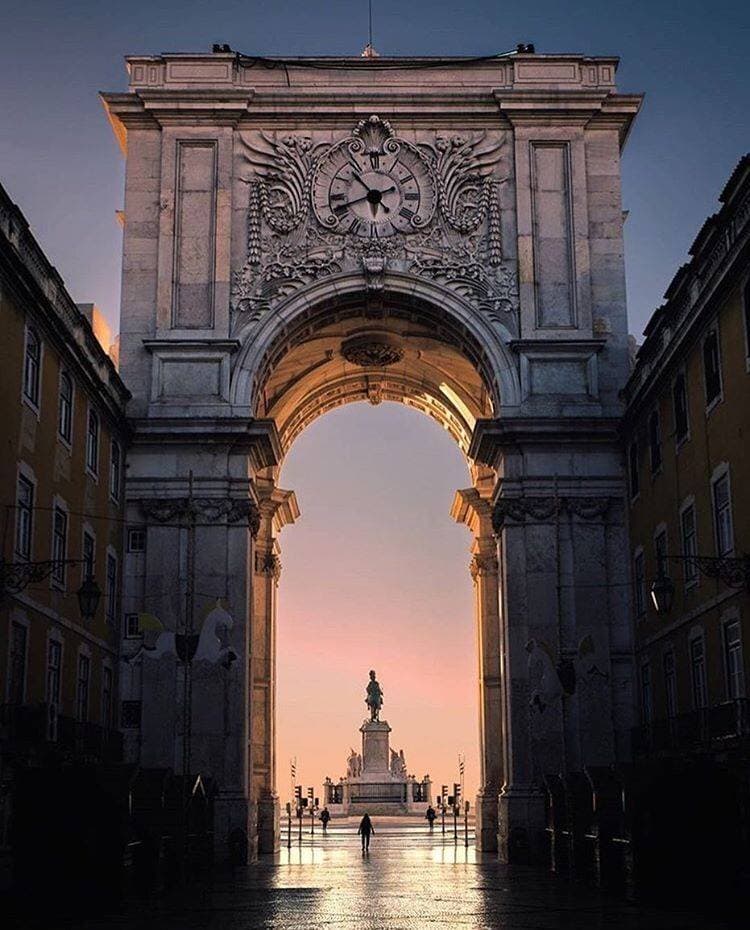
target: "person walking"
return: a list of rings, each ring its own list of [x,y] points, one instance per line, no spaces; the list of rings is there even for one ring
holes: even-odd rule
[[[361,835],[362,847],[363,854],[369,852],[370,836],[375,832],[369,815],[365,813],[360,823],[358,830],[358,834]]]
[[[433,830],[434,822],[436,818],[436,813],[432,805],[429,805],[425,815],[425,819],[427,819],[429,824],[429,829],[431,833]]]
[[[331,816],[326,805],[323,810],[321,811],[320,818],[323,828],[324,833],[327,832],[327,825],[329,821]]]

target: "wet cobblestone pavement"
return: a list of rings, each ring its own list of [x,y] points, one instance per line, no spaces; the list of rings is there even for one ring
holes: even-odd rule
[[[138,930],[304,930],[495,930],[683,930],[719,930],[726,924],[684,912],[642,908],[525,868],[501,866],[493,856],[484,856],[463,845],[463,836],[455,846],[450,832],[444,843],[439,828],[431,839],[423,829],[378,826],[368,857],[362,855],[354,827],[337,828],[324,837],[316,834],[314,846],[307,835],[301,847],[283,848],[278,856],[214,881],[210,888],[193,887],[186,892],[112,918],[62,922],[60,926],[85,930],[115,930],[131,927]]]

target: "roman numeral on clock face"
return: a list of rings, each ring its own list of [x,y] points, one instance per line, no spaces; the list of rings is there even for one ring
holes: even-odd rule
[[[404,194],[404,200],[411,201],[415,201],[419,200],[419,193],[417,192],[411,191]]]
[[[415,215],[415,211],[414,211],[403,205],[399,211],[399,215],[408,220],[411,220]]]
[[[334,213],[338,218],[344,215],[348,212],[348,204],[340,204],[332,209]]]

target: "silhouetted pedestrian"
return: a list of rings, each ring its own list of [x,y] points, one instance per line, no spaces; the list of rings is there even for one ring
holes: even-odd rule
[[[320,820],[322,824],[324,832],[327,832],[327,825],[329,821],[331,816],[326,805],[324,807],[320,814]]]
[[[361,836],[363,853],[369,852],[370,837],[375,831],[369,816],[366,812],[359,825],[358,832]]]
[[[425,815],[425,817],[428,821],[430,831],[434,830],[433,829],[434,822],[436,818],[436,813],[432,805],[429,805]]]

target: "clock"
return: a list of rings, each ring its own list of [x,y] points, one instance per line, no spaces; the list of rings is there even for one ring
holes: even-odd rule
[[[435,210],[436,192],[432,171],[425,159],[416,147],[391,135],[380,140],[377,145],[358,137],[351,138],[333,146],[319,161],[314,174],[312,190],[313,208],[320,223],[332,232],[376,240],[400,233],[416,232],[429,223]]]

